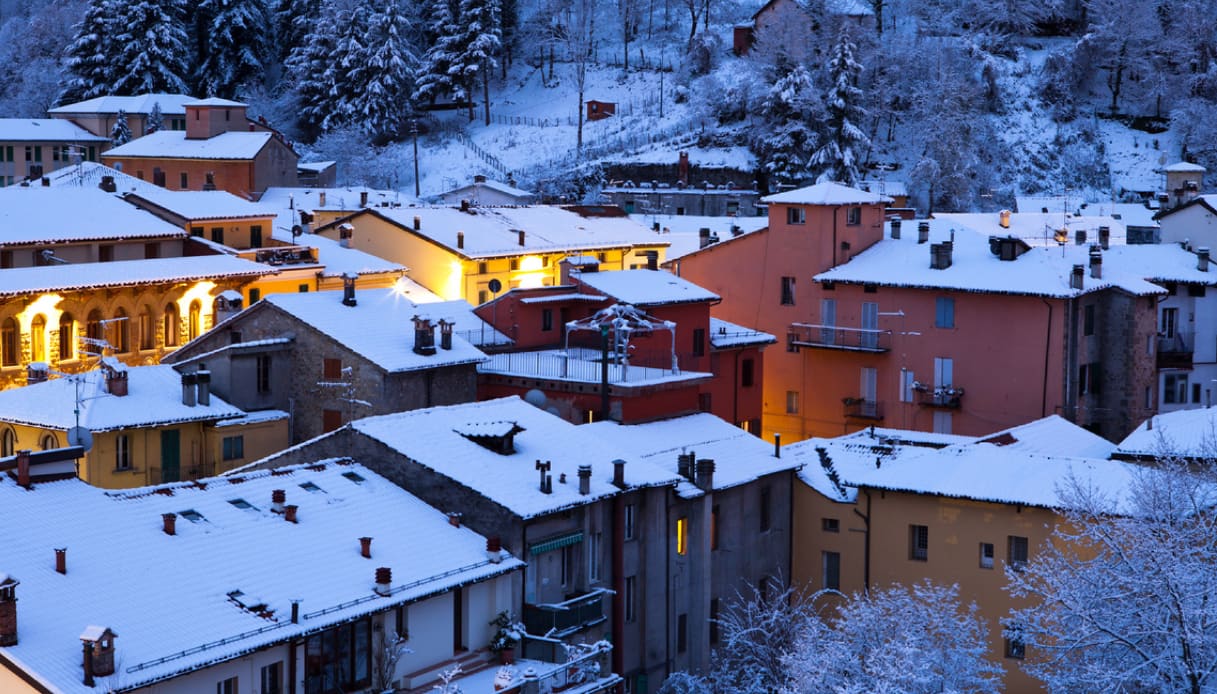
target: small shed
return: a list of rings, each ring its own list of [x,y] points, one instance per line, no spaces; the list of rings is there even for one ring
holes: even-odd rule
[[[590,100],[586,102],[586,120],[590,122],[600,120],[614,116],[616,109],[616,103],[594,100]]]

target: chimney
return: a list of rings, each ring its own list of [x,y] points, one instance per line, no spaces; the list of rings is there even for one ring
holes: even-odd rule
[[[51,183],[50,179],[45,176],[44,175],[41,179],[41,186],[44,187],[50,187]]]
[[[891,232],[891,239],[901,239],[901,231],[902,223],[901,219],[897,218],[891,220],[890,224]]]
[[[1197,250],[1197,256],[1198,260],[1197,269],[1203,272],[1207,272],[1210,258],[1210,251],[1209,247],[1199,247]]]
[[[499,536],[488,536],[486,543],[486,555],[488,560],[492,563],[496,564],[501,563],[501,540]]]
[[[357,305],[357,301],[355,295],[355,285],[356,277],[343,272],[342,278],[343,282],[343,297],[342,301],[343,305],[353,307]]]
[[[181,375],[182,397],[182,404],[188,407],[194,407],[196,404],[196,390],[197,376],[193,373],[184,373]]]
[[[678,168],[678,181],[683,184],[687,184],[689,179],[689,155],[687,151],[679,151]]]
[[[416,232],[421,230],[421,217],[416,214],[413,218],[413,228]]]
[[[952,264],[953,243],[949,241],[945,241],[937,244],[931,244],[930,248],[931,254],[931,269],[948,269]]]
[[[436,354],[436,349],[434,343],[434,328],[429,319],[413,316],[412,320],[414,323],[414,340],[413,351],[417,354],[424,356],[430,356]]]
[[[1083,280],[1085,272],[1085,267],[1080,264],[1075,264],[1072,268],[1070,279],[1070,288],[1076,290],[1081,290],[1083,287]]]
[[[460,211],[468,213],[470,209],[470,205],[469,200],[463,198],[460,202]]]
[[[360,192],[360,207],[368,207],[368,193],[366,190]]]
[[[578,467],[578,473],[579,494],[585,496],[590,494],[590,486],[592,469],[590,464],[583,464]]]
[[[699,248],[703,248],[710,245],[710,228],[703,227],[698,230]]]
[[[284,513],[285,508],[286,494],[285,490],[277,489],[272,491],[272,502],[271,511],[274,513]]]
[[[678,456],[678,475],[683,478],[692,481],[694,477],[695,454],[691,452],[687,453],[681,452]]]
[[[1007,209],[1002,209],[999,214],[999,224],[1003,229],[1007,229],[1010,227],[1011,217],[1011,211]]]
[[[375,586],[374,590],[376,594],[387,598],[390,594],[392,576],[390,567],[381,567],[376,569],[375,574]]]
[[[921,244],[928,242],[929,236],[930,226],[928,221],[922,221],[918,223],[918,243]]]
[[[526,232],[523,230],[517,230],[518,240],[518,246],[525,246],[526,236]]]
[[[1087,240],[1087,231],[1084,229],[1078,229],[1075,233],[1075,241],[1076,245],[1085,245]]]
[[[0,579],[0,647],[14,646],[18,644],[17,613],[15,587],[20,583],[13,576],[3,575]]]
[[[1096,246],[1092,246],[1089,253],[1089,258],[1090,274],[1092,278],[1101,279],[1102,275],[1102,252],[1100,248]]]
[[[114,663],[114,639],[116,635],[109,628],[89,626],[80,637],[85,646],[85,671],[87,679],[92,676],[103,677],[113,675],[115,670]]]
[[[340,247],[349,248],[351,243],[351,239],[353,236],[354,226],[348,223],[344,223],[338,226],[339,234],[339,239]]]
[[[298,505],[286,505],[284,508],[284,519],[289,522],[294,523],[298,523],[297,516]]]
[[[620,459],[616,459],[612,461],[614,467],[613,480],[613,485],[622,490],[626,488],[625,478],[624,473],[626,461]]]
[[[1104,250],[1108,250],[1110,245],[1110,226],[1099,226],[1098,231],[1100,247]]]
[[[299,622],[299,610],[300,600],[291,600],[291,623],[296,624]]]
[[[27,367],[27,385],[30,385],[43,382],[49,379],[49,365],[44,362],[31,362]]]
[[[210,406],[210,372],[206,369],[205,364],[200,363],[198,369],[195,373],[197,384],[197,403],[201,406]]]
[[[319,194],[319,200],[318,198],[319,207],[326,207],[326,202],[327,196],[326,191],[320,191]]]
[[[122,397],[128,395],[128,373],[124,370],[106,369],[106,384],[107,392],[117,397]]]
[[[461,525],[463,514],[459,512],[448,512],[446,515],[449,523],[451,526],[459,528]]]
[[[360,555],[364,558],[371,559],[371,545],[373,537],[359,537],[360,547]]]
[[[176,534],[176,513],[162,513],[163,529],[164,534],[172,536]]]
[[[539,471],[540,475],[540,491],[547,494],[552,492],[551,484],[553,479],[547,474],[552,466],[550,461],[543,462],[538,459],[535,464],[535,469]]]
[[[103,175],[100,180],[99,188],[102,190],[109,193],[115,193],[117,189],[114,176],[110,175]]]
[[[30,477],[30,459],[31,451],[28,449],[17,451],[17,456],[18,485],[28,490],[31,486]]]
[[[781,458],[781,433],[774,433],[774,458]]]
[[[88,687],[94,687],[95,683],[93,675],[92,659],[93,649],[92,645],[88,642],[82,640],[82,654],[83,684]]]
[[[67,548],[54,548],[55,556],[55,571],[61,574],[66,574],[66,554]]]
[[[713,490],[713,477],[715,469],[715,462],[711,459],[699,459],[696,464],[695,482],[696,486],[704,491],[709,492]]]
[[[464,249],[464,232],[457,232],[456,243],[457,249]],[[417,220],[417,216],[415,219]]]
[[[441,349],[448,350],[452,350],[452,341],[453,331],[455,323],[440,319],[438,323],[440,329],[441,341],[440,345]]]

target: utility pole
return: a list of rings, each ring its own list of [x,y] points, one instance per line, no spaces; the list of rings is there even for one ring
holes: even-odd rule
[[[414,175],[415,197],[420,197],[419,165],[418,158],[418,144],[417,140],[418,132],[417,119],[412,119],[410,129],[413,141],[413,153]]]

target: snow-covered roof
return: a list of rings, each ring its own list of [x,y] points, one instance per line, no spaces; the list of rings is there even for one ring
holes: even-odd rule
[[[111,176],[114,180],[117,195],[128,192],[141,192],[165,190],[159,186],[100,163],[83,161],[78,164],[67,166],[44,174],[43,179],[49,180],[52,187],[61,187],[98,188],[104,176]]]
[[[40,292],[67,291],[111,287],[122,287],[171,282],[189,282],[207,279],[250,279],[275,273],[273,269],[267,266],[227,255],[214,255],[63,265],[6,269],[0,273],[0,296],[21,296]]]
[[[107,142],[108,138],[96,135],[67,120],[55,118],[39,119],[13,118],[0,118],[0,141],[87,142]]]
[[[551,303],[575,301],[594,302],[605,301],[608,297],[601,295],[587,294],[578,292],[564,291],[557,291],[555,292],[545,293],[520,299],[520,303],[528,305],[529,304]]]
[[[572,278],[598,291],[625,303],[642,306],[648,306],[666,304],[717,301],[719,296],[693,283],[665,271],[655,271],[644,269],[627,270],[571,274]]]
[[[189,95],[161,93],[147,93],[134,96],[102,96],[49,109],[47,113],[58,114],[117,114],[120,110],[128,113],[151,114],[154,105],[158,104],[163,115],[185,115],[184,104],[195,102],[195,98]]]
[[[430,468],[526,519],[597,501],[620,492],[613,484],[613,459],[626,459],[625,480],[630,487],[672,485],[679,481],[678,476],[650,462],[637,458],[615,441],[606,441],[592,429],[577,426],[514,397],[418,410],[357,420],[346,425],[385,444],[418,464]],[[483,422],[513,422],[524,430],[514,435],[514,452],[507,454],[493,452],[456,431]],[[540,492],[537,460],[550,462],[553,487],[551,495]],[[579,495],[578,466],[591,465],[590,494]],[[559,480],[565,474],[566,484]]]
[[[1066,229],[1069,243],[1074,243],[1078,231],[1086,231],[1087,243],[1097,243],[1099,239],[1099,227],[1108,226],[1111,245],[1125,245],[1127,236],[1126,227],[1121,221],[1105,215],[1081,215],[1072,213],[1028,211],[1010,214],[1008,227],[1002,227],[999,213],[940,213],[935,215],[935,220],[945,223],[952,228],[968,228],[986,236],[1016,236],[1032,246],[1046,246],[1057,247],[1053,233],[1062,228]]]
[[[489,355],[486,361],[478,365],[478,373],[489,373],[526,378],[542,378],[549,381],[563,381],[572,383],[597,384],[601,382],[603,375],[600,349],[572,347],[567,349],[549,349],[503,352]],[[678,384],[696,385],[713,379],[713,373],[651,365],[613,363],[608,366],[607,377],[609,383],[615,386],[632,387]]]
[[[265,302],[291,315],[389,372],[399,372],[483,362],[486,356],[460,335],[464,331],[481,329],[481,319],[472,315],[472,307],[465,303],[463,312],[448,302],[441,304],[416,304],[390,289],[369,289],[356,291],[357,306],[347,306],[342,303],[343,291],[270,294],[250,310]],[[436,354],[428,356],[413,352],[414,332],[412,320],[414,316],[438,319],[443,318],[457,322],[451,351],[439,348],[440,338],[436,329]]]
[[[466,527],[450,526],[444,514],[362,465],[332,462],[131,490],[106,491],[75,480],[41,483],[28,492],[7,476],[0,476],[0,524],[22,530],[10,534],[0,561],[3,571],[19,576],[19,643],[0,649],[0,655],[38,679],[48,689],[65,694],[91,694],[112,685],[126,690],[238,657],[260,647],[286,642],[334,625],[522,568],[522,562],[503,553],[495,564],[485,556],[485,538]],[[80,634],[94,624],[114,631],[116,675],[110,681],[99,677],[97,689],[82,685]],[[287,490],[286,503],[299,506],[296,524],[270,511],[272,490]],[[375,568],[392,568],[391,595],[384,598],[374,592]],[[53,572],[53,548],[67,548],[67,574]],[[373,537],[373,561],[359,556],[359,537]],[[162,532],[162,514],[178,514],[174,536]],[[299,601],[300,622],[291,621],[292,601]],[[246,608],[264,604],[261,613]]]
[[[1118,457],[1156,457],[1172,455],[1190,458],[1217,459],[1217,409],[1212,408],[1179,410],[1154,416],[1142,423],[1119,444],[1114,454]]]
[[[512,256],[541,252],[565,252],[638,246],[666,246],[668,241],[627,217],[585,217],[559,207],[537,205],[520,207],[473,207],[468,213],[449,207],[371,209],[369,212],[380,216],[407,231],[424,237],[459,255],[471,258],[484,258]],[[420,217],[421,230],[413,231],[414,216]],[[463,233],[463,249],[457,246],[457,232]],[[524,242],[520,244],[519,231],[524,231]]]
[[[659,238],[670,243],[666,253],[666,261],[670,261],[700,250],[700,228],[707,228],[719,239],[719,243],[736,238],[732,231],[733,227],[742,236],[768,227],[768,216],[730,217],[721,217],[678,215],[640,214],[631,214],[632,218],[649,228],[657,222],[661,230]]]
[[[1017,450],[1036,454],[1107,459],[1116,448],[1115,444],[1054,414],[1047,417],[979,438],[977,443],[993,444],[1011,450]]]
[[[132,140],[125,144],[108,150],[102,154],[103,159],[130,158],[202,159],[213,160],[251,160],[263,149],[274,135],[269,131],[230,131],[221,133],[205,139],[187,139],[185,131],[161,130]]]
[[[1086,216],[1091,218],[1108,217],[1125,227],[1146,227],[1155,228],[1160,226],[1153,216],[1159,211],[1151,208],[1144,203],[1123,203],[1107,201],[1080,201],[1060,195],[1055,196],[1016,196],[1016,210],[1020,213],[1054,213],[1059,220],[1062,213],[1069,213],[1065,223],[1078,227],[1078,222],[1071,219],[1075,217]],[[1123,243],[1123,237],[1113,237],[1112,243]],[[1095,224],[1091,224],[1087,231],[1094,231]],[[1110,225],[1109,220],[1098,223]]]
[[[814,185],[767,196],[761,199],[763,203],[821,205],[838,205],[884,203],[893,202],[886,196],[832,182],[822,182]]]
[[[67,377],[56,378],[40,383],[0,391],[0,421],[66,431],[76,424],[75,410],[79,388],[80,407],[79,425],[96,432],[241,417],[246,413],[212,394],[209,405],[188,406],[182,403],[181,374],[165,364],[126,368],[128,394],[120,397],[106,392],[104,371],[97,370]]]
[[[201,99],[185,102],[182,106],[218,107],[247,107],[247,104],[241,102],[215,97],[208,97],[210,98]]]
[[[506,183],[490,179],[483,181],[478,181],[441,193],[440,197],[448,199],[455,196],[459,196],[467,191],[476,191],[481,188],[487,188],[503,194],[523,200],[534,198],[536,194],[510,185]]]
[[[709,338],[712,348],[721,349],[746,345],[776,344],[777,339],[774,335],[739,325],[721,319],[710,317],[710,332]]]
[[[259,200],[259,204],[269,204],[280,210],[304,210],[355,211],[361,208],[360,202],[363,193],[368,193],[368,207],[394,207],[418,205],[418,200],[412,196],[399,191],[377,189],[363,186],[325,187],[298,188],[294,187],[268,187]],[[323,193],[326,197],[326,203],[322,206],[320,199]]]
[[[1178,162],[1164,167],[1162,171],[1172,173],[1180,173],[1205,172],[1206,168],[1198,164],[1187,162]]]
[[[173,191],[158,187],[154,190],[124,195],[127,201],[139,206],[141,201],[145,201],[187,220],[203,220],[253,218],[266,218],[274,216],[267,209],[226,191]]]
[[[1014,260],[1002,261],[991,252],[989,235],[944,219],[931,220],[930,241],[936,243],[953,239],[952,265],[944,269],[931,268],[931,243],[918,243],[915,223],[908,225],[900,239],[885,238],[843,264],[815,276],[814,280],[907,287],[1068,298],[1108,288],[1118,288],[1136,295],[1163,294],[1166,290],[1146,280],[1146,268],[1132,251],[1152,246],[1129,246],[1104,252],[1101,278],[1092,277],[1089,270],[1089,245],[1042,246],[1031,248]],[[1081,290],[1070,288],[1071,271],[1074,264],[1086,267]]]
[[[9,187],[0,189],[0,246],[39,244],[104,240],[185,238],[185,230],[144,211],[139,210],[95,187],[51,186]]]
[[[678,475],[678,454],[693,453],[697,459],[711,459],[716,462],[712,481],[714,490],[726,489],[744,484],[770,474],[797,469],[803,463],[791,457],[775,457],[773,445],[709,413],[700,413],[642,424],[624,425],[609,420],[584,426],[603,436],[605,444],[614,443],[630,451],[633,456]],[[685,478],[679,483],[678,492],[683,496],[697,496],[703,493]]]
[[[858,182],[858,187],[863,190],[881,195],[906,197],[909,195],[907,185],[904,181],[894,180],[880,180],[871,179]]]
[[[319,173],[327,169],[336,165],[336,161],[330,160],[326,161],[306,162],[298,162],[296,169],[315,173]]]

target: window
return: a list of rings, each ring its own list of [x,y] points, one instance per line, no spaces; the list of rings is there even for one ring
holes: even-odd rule
[[[771,527],[771,490],[767,487],[760,490],[759,499],[759,528],[760,532],[767,532]]]
[[[753,359],[743,359],[741,363],[740,386],[746,388],[754,386],[755,368],[755,364]]]
[[[180,314],[176,303],[171,303],[166,306],[163,317],[164,329],[164,344],[168,347],[172,347],[177,346],[179,342],[180,326]]]
[[[839,519],[835,518],[826,518],[822,518],[822,531],[827,532],[838,533],[840,530],[839,523]]]
[[[297,289],[299,293],[309,293],[309,284],[299,284]]]
[[[624,604],[625,620],[628,622],[635,622],[637,615],[636,608],[637,576],[626,576],[624,584],[624,595],[623,600]]]
[[[184,189],[188,189],[188,174],[185,172],[180,172],[180,188]]]
[[[822,587],[825,589],[836,590],[840,590],[840,553],[825,551],[822,554]]]
[[[787,207],[787,224],[805,224],[806,212],[805,208],[799,207]]]
[[[692,333],[692,352],[694,356],[705,356],[706,330],[703,328],[695,328]]]
[[[70,360],[75,358],[75,322],[71,313],[64,313],[60,315],[59,324],[59,360]]]
[[[211,230],[211,240],[216,243],[224,244],[224,229],[221,227],[212,227]]]
[[[850,226],[859,225],[861,224],[861,208],[857,206],[854,206],[847,209],[846,224]]]
[[[122,308],[118,308],[115,312],[112,325],[113,327],[113,340],[110,341],[116,353],[126,353],[130,351],[130,323],[128,313]]]
[[[238,678],[234,676],[217,683],[216,694],[239,694],[238,689]]]
[[[1083,318],[1083,334],[1087,336],[1095,335],[1095,304],[1089,304],[1084,307]]]
[[[980,543],[979,567],[985,569],[992,569],[994,566],[994,545],[991,543]]]
[[[928,559],[928,526],[922,525],[910,525],[910,560],[925,561]]]
[[[711,507],[710,526],[710,549],[715,550],[719,549],[718,536],[719,506],[716,504]]]
[[[509,262],[509,267],[511,271],[515,271],[519,270],[519,258],[511,258]]]
[[[1005,657],[1013,659],[1025,659],[1025,645],[1021,637],[1017,635],[1012,626],[1009,632],[1011,635],[1004,639],[1004,645]]]
[[[342,379],[342,363],[341,359],[333,358],[323,358],[323,378],[330,380]]]
[[[552,331],[553,327],[553,309],[543,309],[541,315],[541,331]]]
[[[1008,542],[1007,563],[1010,568],[1014,570],[1021,570],[1028,560],[1028,540],[1026,537],[1014,536],[1008,536]]]
[[[191,227],[190,232],[192,237],[202,238],[204,235],[204,231],[203,227]]]
[[[19,336],[17,322],[12,318],[7,318],[0,325],[0,363],[4,366],[17,366],[19,362]]]
[[[951,434],[953,429],[953,413],[949,412],[937,411],[933,413],[932,427],[934,433],[947,434]]]
[[[1169,339],[1175,337],[1178,326],[1179,312],[1179,308],[1164,308],[1160,317],[1159,334],[1160,337]]]
[[[0,456],[7,457],[13,456],[16,451],[16,445],[17,439],[14,430],[6,427],[0,435]]]
[[[1099,390],[1101,371],[1101,363],[1082,364],[1079,368],[1079,380],[1078,385],[1079,391],[1079,395],[1084,395],[1090,393],[1097,394]],[[1186,382],[1184,388],[1180,393],[1184,398],[1179,402],[1186,402]]]
[[[226,461],[244,459],[243,435],[232,436],[224,437],[222,441],[222,459]]]
[[[305,641],[306,656],[304,660],[305,694],[323,694],[335,691],[351,691],[364,688],[371,684],[371,656],[372,652],[371,619],[366,617],[307,637]]]
[[[561,548],[559,556],[561,572],[560,579],[560,584],[564,586],[570,585],[573,581],[573,575],[574,547],[570,545]]]
[[[487,290],[483,289],[479,289],[478,294],[477,305],[485,304],[489,299],[489,294]]]
[[[256,382],[256,393],[269,393],[271,389],[270,383],[271,361],[272,357],[269,355],[258,355],[256,358],[255,370]]]
[[[955,327],[955,299],[952,297],[938,297],[936,300],[936,312],[935,327],[940,328],[951,329]]]
[[[479,261],[477,267],[477,274],[488,274],[488,262],[484,261]]]
[[[338,410],[323,409],[322,433],[327,433],[341,427],[343,422],[342,412]]]
[[[687,614],[682,613],[678,615],[677,626],[677,653],[685,653],[687,650]]]
[[[678,555],[688,555],[688,526],[689,522],[687,517],[679,517],[676,523],[676,550]]]
[[[709,613],[709,641],[711,645],[717,644],[719,640],[719,601],[717,597],[710,600]]]
[[[48,433],[43,435],[40,439],[40,445],[39,443],[40,450],[46,451],[58,448],[58,444],[57,437],[53,434]]]
[[[602,532],[589,533],[587,546],[588,556],[588,580],[591,582],[596,582],[601,580],[601,562]]]
[[[130,440],[128,434],[118,434],[115,440],[115,470],[128,470],[131,468],[130,447]]]
[[[786,414],[799,414],[799,391],[786,391]]]
[[[1188,378],[1187,374],[1166,374],[1163,392],[1163,402],[1166,404],[1181,404],[1187,402]],[[9,364],[6,359],[5,364]]]
[[[32,319],[31,324],[30,343],[31,349],[31,359],[35,362],[43,362],[47,361],[46,347],[46,338],[47,334],[46,327],[47,322],[45,316],[39,314]]]
[[[138,318],[139,350],[152,350],[155,346],[155,330],[152,312],[150,306],[144,305],[140,310]]]
[[[624,517],[623,521],[624,529],[624,540],[633,540],[635,536],[636,508],[635,504],[625,504],[624,511]]]
[[[249,291],[249,306],[260,301],[261,295],[261,289],[257,288],[251,288]]]
[[[259,248],[263,246],[262,228],[261,225],[251,225],[250,230],[250,248]]]
[[[783,276],[781,279],[781,305],[795,305],[795,277]]]
[[[914,389],[915,379],[914,372],[903,368],[900,375],[900,402],[914,402]]]
[[[281,661],[276,663],[262,667],[261,670],[261,683],[260,694],[282,694],[282,674],[283,664]]]
[[[100,245],[98,249],[98,258],[99,262],[112,262],[114,259],[114,246],[107,244],[105,245]]]

